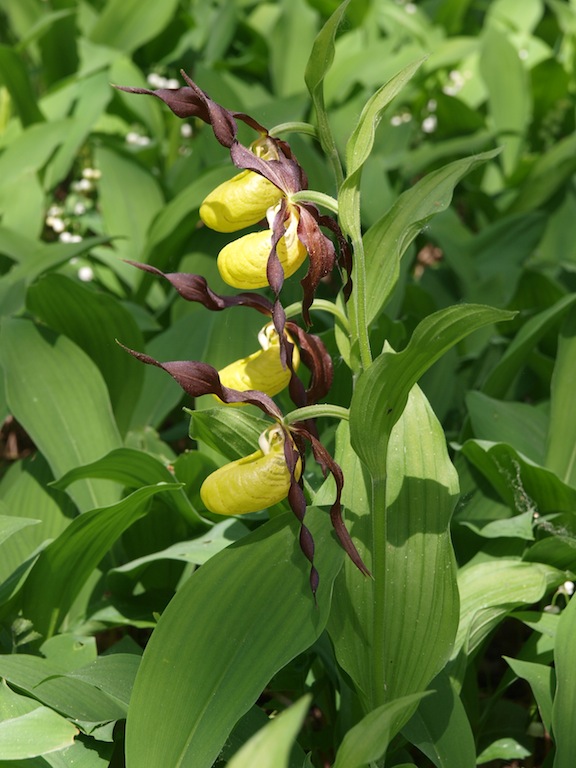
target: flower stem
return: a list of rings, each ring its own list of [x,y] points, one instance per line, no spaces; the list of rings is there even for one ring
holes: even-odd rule
[[[340,309],[337,305],[332,302],[325,299],[315,299],[312,304],[310,309],[313,311],[324,311],[333,315],[338,321],[343,330],[347,333],[349,333],[350,325],[347,317]],[[285,308],[285,313],[287,318],[295,317],[301,313],[302,307],[300,301]]]
[[[322,416],[336,418],[347,421],[349,418],[349,410],[340,406],[330,404],[319,404],[302,407],[294,410],[284,416],[283,423],[288,424],[308,419],[317,418]]]
[[[338,213],[338,201],[334,198],[324,193],[312,190],[302,190],[291,195],[290,200],[295,203],[302,202],[307,202],[314,203],[327,209],[337,215]]]
[[[309,135],[317,139],[319,137],[315,126],[309,123],[296,121],[291,121],[280,124],[274,127],[269,132],[269,136],[276,137],[283,133],[295,132]]]

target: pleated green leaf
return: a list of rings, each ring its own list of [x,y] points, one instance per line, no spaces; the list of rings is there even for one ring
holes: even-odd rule
[[[338,595],[334,600],[342,615],[332,618],[329,627],[338,661],[354,681],[366,712],[396,698],[423,691],[448,660],[456,632],[458,617],[458,598],[454,558],[449,535],[449,522],[458,494],[458,478],[448,455],[443,431],[421,391],[415,386],[403,415],[393,429],[386,463],[367,489],[371,496],[372,514],[368,505],[351,506],[352,534],[362,541],[360,550],[373,574],[374,581],[365,580],[346,564],[346,580],[350,599],[346,602]],[[356,474],[352,492],[362,488]]]
[[[340,160],[329,123],[324,100],[324,79],[333,62],[335,47],[335,37],[345,13],[350,0],[344,0],[332,14],[315,39],[306,68],[304,77],[306,85],[309,91],[316,114],[317,127],[319,139],[326,155],[341,174]]]
[[[170,469],[157,458],[144,452],[129,448],[120,448],[111,452],[97,461],[71,470],[57,480],[51,483],[52,487],[64,490],[73,483],[86,478],[101,478],[115,481],[128,488],[137,488],[147,485],[162,483],[174,483],[178,480]],[[179,511],[191,525],[204,528],[208,525],[197,512],[181,488],[168,495],[167,501]]]
[[[400,196],[389,211],[369,229],[364,238],[364,244],[366,255],[367,279],[366,284],[367,322],[371,324],[385,305],[398,279],[401,258],[415,238],[431,218],[447,209],[451,202],[454,189],[460,180],[472,170],[497,155],[499,150],[493,150],[453,162],[428,174]]]
[[[576,644],[574,640],[576,633],[576,600],[570,600],[561,617],[557,631],[554,658],[556,677],[556,691],[554,697],[552,713],[552,733],[556,748],[556,754],[553,764],[554,768],[572,768],[576,751],[576,730],[574,726],[574,713],[576,709]]]
[[[446,351],[475,330],[490,324],[512,318],[514,314],[481,305],[456,305],[429,315],[417,326],[407,347],[400,353],[384,351],[360,378],[351,403],[350,414],[351,438],[354,449],[369,468],[374,478],[385,476],[386,446],[391,430],[401,415],[412,387],[418,380]]]
[[[164,768],[167,764],[186,768],[210,768],[236,722],[252,706],[271,677],[290,660],[310,646],[323,630],[328,616],[333,581],[342,563],[343,552],[332,536],[328,515],[312,507],[305,519],[316,541],[316,565],[321,576],[316,607],[308,585],[308,564],[297,544],[298,526],[292,515],[282,515],[262,526],[249,536],[213,557],[192,576],[177,593],[162,616],[145,651],[134,689],[127,723],[126,744],[127,768]]]
[[[291,748],[298,734],[309,707],[311,696],[304,696],[277,717],[272,720],[246,743],[227,764],[228,768],[282,768],[288,768]]]
[[[392,737],[398,730],[399,724],[405,720],[407,712],[413,711],[414,707],[427,694],[415,694],[394,700],[371,711],[355,726],[347,732],[339,748],[333,768],[362,768],[367,764],[378,760],[384,756]]]
[[[4,369],[7,399],[11,411],[32,438],[57,477],[77,466],[89,463],[120,446],[120,438],[112,413],[107,390],[99,370],[90,358],[65,336],[56,336],[26,320],[8,320],[2,323],[0,334],[0,363]],[[107,505],[118,499],[118,489],[100,481],[85,480],[71,491],[71,495],[81,510]]]
[[[58,627],[87,579],[123,531],[147,512],[144,504],[155,494],[178,489],[176,484],[160,483],[141,488],[112,506],[92,510],[74,519],[57,539],[44,549],[25,582],[22,599],[23,614],[34,623],[34,628],[46,637],[50,637]]]

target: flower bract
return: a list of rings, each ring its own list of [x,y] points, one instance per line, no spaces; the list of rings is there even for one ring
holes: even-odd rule
[[[240,391],[259,390],[272,397],[277,394],[288,386],[292,373],[289,367],[282,364],[280,352],[280,338],[273,324],[269,323],[262,330],[258,336],[262,349],[248,356],[235,361],[219,371],[220,381],[226,387]],[[294,345],[292,355],[292,367],[294,371],[298,368],[300,360],[298,348]],[[293,344],[292,338],[286,333],[287,340]]]
[[[225,465],[208,476],[201,487],[200,493],[202,501],[208,510],[215,514],[224,515],[235,515],[255,512],[278,503],[287,497],[291,483],[291,475],[286,462],[284,447],[285,434],[281,426],[274,426],[261,435],[259,441],[260,448],[252,454]],[[295,478],[299,479],[301,472],[301,464],[299,460],[294,471]]]

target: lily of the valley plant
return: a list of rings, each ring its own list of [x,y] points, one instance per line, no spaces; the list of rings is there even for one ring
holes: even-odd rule
[[[314,564],[314,540],[304,521],[306,506],[303,478],[308,443],[325,476],[333,475],[337,494],[329,514],[340,543],[361,572],[369,574],[343,522],[341,499],[344,478],[341,469],[320,441],[313,419],[287,421],[272,398],[286,387],[297,409],[313,405],[328,394],[333,378],[332,360],[319,337],[309,333],[287,318],[280,297],[283,283],[308,260],[308,270],[301,282],[303,290],[302,315],[308,327],[311,323],[310,310],[319,282],[339,265],[344,281],[344,297],[350,292],[351,257],[349,247],[334,218],[321,214],[313,203],[292,201],[293,195],[307,189],[307,177],[288,145],[249,116],[227,110],[214,102],[183,73],[188,87],[155,90],[124,88],[127,92],[156,95],[180,118],[199,118],[211,126],[217,140],[230,150],[230,157],[241,172],[212,191],[200,207],[200,216],[205,225],[222,233],[232,233],[265,220],[267,227],[232,240],[218,253],[217,262],[222,279],[231,287],[251,291],[224,297],[211,291],[202,275],[163,272],[149,265],[130,262],[142,269],[167,279],[183,298],[200,303],[214,312],[241,305],[255,310],[270,318],[257,338],[262,348],[242,360],[233,361],[220,371],[200,361],[160,362],[140,352],[129,350],[140,361],[163,368],[193,397],[211,393],[226,405],[253,404],[276,423],[259,437],[259,448],[253,454],[220,468],[205,480],[200,495],[207,509],[216,514],[233,515],[259,511],[286,499],[300,522],[300,547],[311,565],[310,586],[315,596],[320,579]],[[247,148],[237,140],[237,120],[243,121],[260,135]],[[301,362],[311,373],[306,387],[296,373]],[[274,301],[252,291],[271,287]],[[332,234],[334,240],[322,231],[322,227]]]

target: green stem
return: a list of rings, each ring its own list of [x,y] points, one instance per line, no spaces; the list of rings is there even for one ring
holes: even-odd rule
[[[348,421],[349,417],[349,410],[340,406],[329,404],[317,404],[296,409],[284,416],[283,423],[290,424],[299,421],[321,417],[330,417]]]
[[[325,299],[315,299],[311,306],[311,311],[324,311],[333,315],[338,320],[340,325],[345,332],[349,334],[350,326],[348,319],[338,306],[332,302]],[[286,317],[289,318],[297,316],[301,313],[302,307],[301,303],[297,302],[286,307],[285,310]]]
[[[367,316],[366,287],[366,276],[365,257],[362,237],[352,235],[353,257],[353,267],[352,271],[353,289],[350,312],[351,316],[351,327],[358,343],[358,349],[360,357],[361,369],[367,370],[372,362]]]
[[[295,203],[302,202],[310,202],[326,208],[337,215],[338,213],[338,201],[334,198],[324,193],[312,190],[303,190],[290,195],[290,201]]]
[[[277,125],[269,131],[269,135],[275,137],[283,133],[295,132],[311,136],[318,139],[318,134],[315,126],[309,123],[295,121],[291,121]]]

